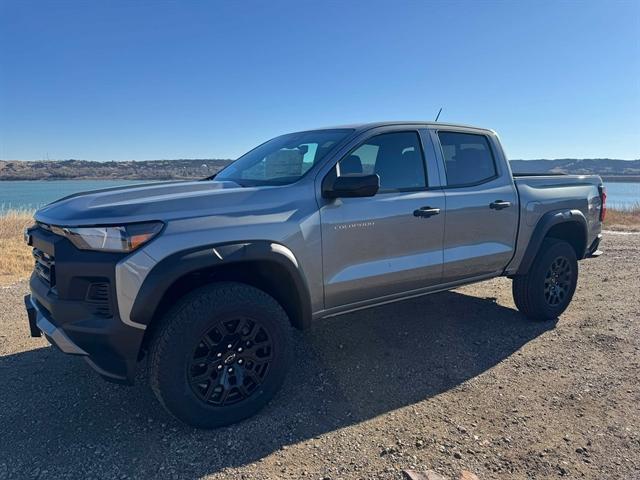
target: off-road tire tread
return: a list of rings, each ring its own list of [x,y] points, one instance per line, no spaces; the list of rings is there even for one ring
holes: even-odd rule
[[[546,259],[550,252],[557,250],[564,250],[570,261],[574,272],[575,281],[577,284],[578,267],[575,252],[570,244],[563,240],[549,237],[544,240],[528,273],[527,274],[515,276],[512,283],[512,291],[514,302],[518,310],[530,319],[538,321],[546,321],[556,318],[563,313],[570,303],[575,289],[575,285],[568,297],[568,301],[558,309],[551,309],[539,298],[535,298],[534,293],[534,287],[540,282],[548,267]]]
[[[148,361],[149,384],[157,399],[167,412],[177,419],[191,424],[198,427],[207,428],[222,426],[232,422],[212,422],[200,424],[194,424],[176,414],[167,403],[163,392],[161,363],[168,349],[174,346],[173,340],[186,332],[194,323],[193,319],[205,312],[214,312],[222,305],[237,302],[241,305],[251,305],[259,307],[263,311],[265,316],[269,316],[280,324],[286,337],[286,356],[290,355],[291,333],[292,329],[287,314],[278,302],[272,297],[263,291],[246,284],[233,282],[219,282],[206,285],[196,289],[182,297],[161,319],[150,345]],[[280,372],[275,372],[276,392],[284,380],[286,369]],[[285,358],[284,366],[290,365],[289,359]],[[264,401],[265,406],[272,396],[268,396]]]

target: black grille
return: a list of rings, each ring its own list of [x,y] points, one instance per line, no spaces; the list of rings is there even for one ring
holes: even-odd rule
[[[35,273],[50,287],[55,287],[55,264],[54,257],[36,248],[33,249],[33,254],[35,261]]]
[[[86,300],[93,305],[95,315],[107,317],[111,317],[112,315],[110,297],[110,285],[106,282],[100,282],[98,283],[91,283],[87,291]]]

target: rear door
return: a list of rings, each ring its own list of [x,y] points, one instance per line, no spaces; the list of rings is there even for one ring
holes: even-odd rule
[[[444,172],[444,189],[446,200],[443,283],[500,273],[509,262],[513,255],[519,218],[517,193],[512,178],[501,149],[494,136],[471,130],[444,130],[433,132],[432,138],[440,145],[439,154]]]
[[[383,300],[387,297],[439,283],[442,275],[442,253],[444,226],[444,196],[437,179],[427,176],[424,151],[419,131],[411,129],[371,135],[356,146],[338,162],[336,174],[377,173],[382,187],[374,197],[358,198],[321,199],[320,215],[321,219],[325,305],[327,309],[360,302]],[[438,176],[434,151],[428,134],[425,130],[434,176]],[[423,214],[424,210],[431,210],[429,214]]]

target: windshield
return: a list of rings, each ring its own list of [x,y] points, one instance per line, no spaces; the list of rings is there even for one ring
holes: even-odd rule
[[[271,185],[283,185],[295,182],[300,178],[315,164],[325,157],[333,147],[354,130],[348,129],[335,129],[302,132],[283,135],[270,140],[247,153],[220,172],[215,176],[215,180],[232,181],[242,186]]]

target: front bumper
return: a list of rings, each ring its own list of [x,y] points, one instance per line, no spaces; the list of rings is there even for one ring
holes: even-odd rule
[[[36,336],[44,335],[50,343],[66,354],[81,356],[104,378],[113,382],[131,384],[135,377],[144,330],[127,325],[119,318],[115,285],[115,265],[123,256],[103,253],[77,250],[64,238],[40,229],[29,232],[31,244],[37,249],[46,253],[51,260],[52,266],[45,279],[36,268],[30,279],[31,294],[24,297],[31,335]]]
[[[139,353],[144,331],[125,325],[115,313],[112,317],[99,316],[91,313],[91,306],[78,302],[60,301],[50,294],[43,296],[39,286],[40,280],[33,274],[31,281],[32,293],[24,298],[32,337],[44,335],[47,340],[65,354],[82,356],[89,365],[105,379],[116,383],[133,384],[137,369]]]
[[[80,355],[87,356],[87,352],[82,349],[71,340],[62,329],[56,327],[36,305],[35,301],[31,297],[31,295],[26,295],[24,299],[28,317],[30,330],[32,337],[38,337],[43,333],[51,344],[57,346],[62,352],[73,355]]]

